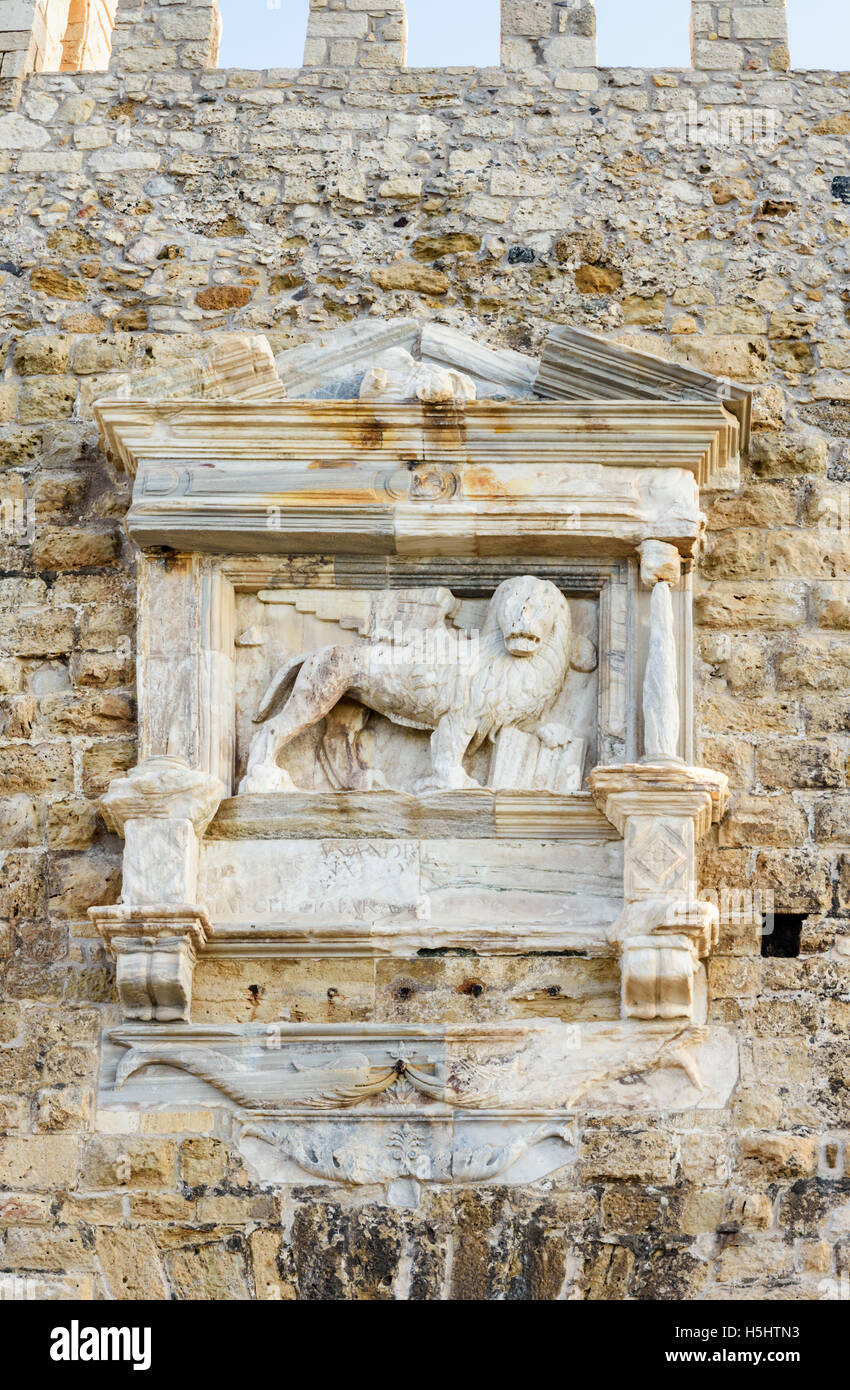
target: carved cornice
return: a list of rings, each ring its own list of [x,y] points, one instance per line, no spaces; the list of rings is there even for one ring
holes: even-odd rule
[[[448,464],[539,466],[540,462],[685,469],[702,485],[738,454],[739,422],[717,402],[599,401],[555,402],[473,402],[462,407],[338,400],[282,401],[223,399],[101,399],[93,408],[109,452],[133,476],[142,462],[188,463],[222,458],[278,464],[310,460],[327,465],[375,462],[394,452],[402,458],[436,459]]]
[[[111,950],[126,950],[136,945],[146,944],[160,949],[167,938],[189,937],[195,950],[200,951],[206,943],[211,927],[206,911],[202,906],[188,904],[116,905],[88,908],[88,915],[95,924],[101,937]]]
[[[550,332],[545,342],[534,390],[544,397],[581,400],[597,398],[618,400],[638,398],[660,401],[720,401],[737,419],[740,426],[742,451],[749,446],[752,390],[725,378],[717,378],[692,367],[664,360],[626,345],[614,343],[579,329],[560,327]]]
[[[693,820],[697,839],[706,833],[711,824],[718,822],[724,813],[729,795],[727,775],[708,769],[676,764],[636,764],[610,767],[598,767],[591,772],[589,780],[592,793],[597,806],[622,835],[630,816],[656,817],[681,816]]]
[[[646,539],[666,542],[690,558],[704,527],[697,489],[717,474],[737,451],[738,422],[718,404],[619,402],[565,404],[476,402],[465,407],[342,401],[285,402],[108,400],[96,407],[108,448],[137,479],[127,529],[138,545],[214,553],[313,554],[332,534],[335,553],[416,557],[517,554],[618,556],[630,554]]]

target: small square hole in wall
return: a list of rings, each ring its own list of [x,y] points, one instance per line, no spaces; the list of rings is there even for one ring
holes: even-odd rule
[[[764,932],[762,936],[761,953],[763,957],[778,958],[799,957],[802,926],[808,914],[790,913],[774,913],[765,919]]]

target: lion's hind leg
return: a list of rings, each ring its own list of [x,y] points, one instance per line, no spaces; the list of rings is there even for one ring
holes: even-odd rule
[[[246,774],[240,787],[240,791],[296,791],[288,774],[276,764],[281,750],[300,734],[319,722],[336,704],[352,683],[354,672],[354,647],[327,647],[314,653],[304,661],[289,697],[281,711],[266,722],[252,741]]]
[[[335,706],[352,684],[355,671],[355,648],[351,646],[334,646],[321,649],[309,656],[302,666],[286,704],[273,721],[276,731],[276,751],[317,723]]]

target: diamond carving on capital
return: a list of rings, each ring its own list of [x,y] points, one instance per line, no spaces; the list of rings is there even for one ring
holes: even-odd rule
[[[637,819],[629,828],[629,844],[631,875],[631,891],[635,894],[650,892],[681,886],[683,869],[687,871],[690,859],[686,837],[682,827],[653,820],[642,823]]]

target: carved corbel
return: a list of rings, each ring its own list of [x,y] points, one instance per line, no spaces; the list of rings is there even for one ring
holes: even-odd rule
[[[717,942],[718,916],[715,905],[698,900],[695,870],[695,843],[723,813],[728,797],[728,781],[723,773],[671,763],[643,764],[596,768],[589,780],[597,805],[624,838],[624,911],[611,933],[621,952],[621,1012],[625,1018],[694,1018],[699,961],[706,958]]]
[[[225,792],[220,779],[189,767],[182,759],[166,755],[149,759],[112,783],[100,804],[106,824],[125,839],[121,903],[116,906],[91,908],[89,914],[116,960],[117,984],[125,1018],[146,1020],[187,1020],[190,1014],[193,971],[198,951],[205,945],[208,922],[204,909],[195,905],[200,841]]]
[[[198,953],[206,943],[209,921],[203,908],[165,904],[143,907],[120,905],[88,910],[116,963],[116,982],[124,1018],[128,1020],[166,1022],[188,1021],[190,1016],[193,974]]]
[[[695,989],[699,961],[706,958],[717,943],[719,914],[716,906],[691,897],[648,899],[627,905],[613,931],[621,950],[621,1001],[623,1017],[645,1019],[693,1018],[696,1004]]]

